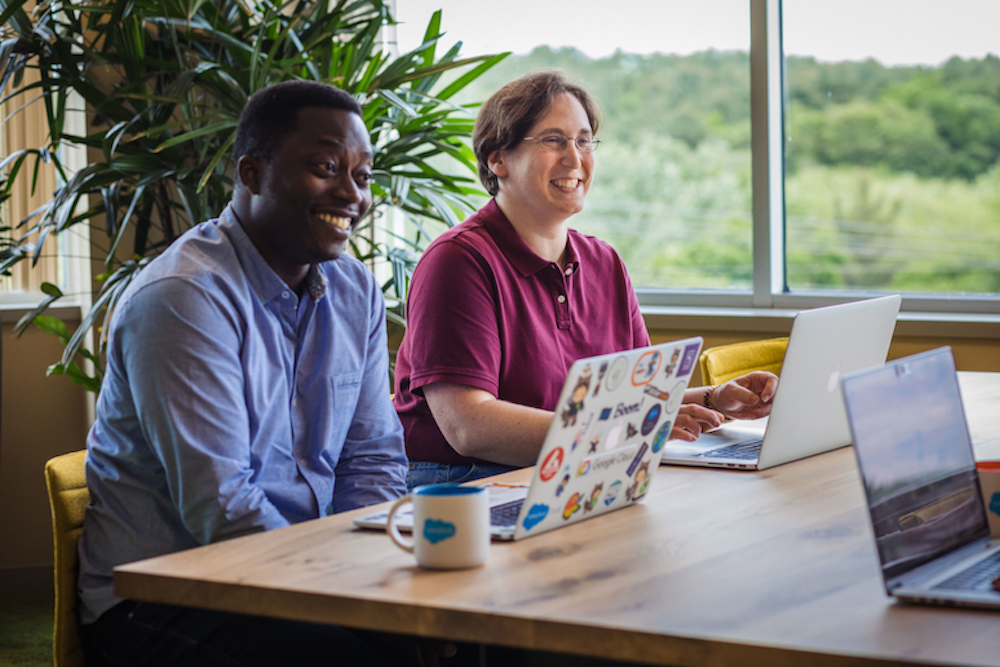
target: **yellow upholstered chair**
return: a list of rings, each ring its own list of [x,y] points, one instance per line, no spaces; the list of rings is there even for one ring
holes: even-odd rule
[[[77,544],[82,528],[85,510],[91,498],[86,483],[84,468],[86,449],[55,457],[45,463],[45,475],[53,521],[55,602],[53,648],[54,667],[84,667],[85,661],[79,630],[77,586],[78,560]]]
[[[699,359],[703,380],[706,385],[718,385],[752,371],[759,370],[769,371],[779,375],[788,341],[787,337],[742,342],[709,348],[703,351]]]

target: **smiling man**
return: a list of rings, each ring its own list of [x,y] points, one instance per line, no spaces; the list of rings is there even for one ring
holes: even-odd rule
[[[139,274],[116,307],[110,331],[107,371],[88,441],[87,480],[92,498],[81,537],[80,612],[88,661],[92,665],[165,665],[384,664],[382,655],[358,635],[344,629],[120,600],[112,591],[113,566],[287,525],[399,497],[403,492],[406,467],[401,428],[389,398],[387,349],[382,296],[374,277],[360,261],[342,254],[352,232],[371,205],[372,149],[358,104],[342,90],[314,82],[291,82],[264,89],[252,97],[240,118],[234,150],[237,162],[234,198],[221,216],[189,231]]]

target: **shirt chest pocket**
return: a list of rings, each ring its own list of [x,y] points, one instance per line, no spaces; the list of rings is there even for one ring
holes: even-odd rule
[[[342,420],[346,419],[348,423],[356,410],[361,390],[363,375],[362,371],[356,371],[333,376],[330,381],[330,393],[331,412],[337,422],[346,425]]]

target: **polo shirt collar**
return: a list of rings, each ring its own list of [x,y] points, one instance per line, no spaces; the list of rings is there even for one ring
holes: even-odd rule
[[[548,266],[552,263],[537,255],[523,240],[492,198],[482,210],[484,225],[498,247],[512,265],[524,276],[533,275]],[[566,266],[573,268],[574,272],[579,269],[579,262],[573,239],[574,231],[569,230],[565,255]]]

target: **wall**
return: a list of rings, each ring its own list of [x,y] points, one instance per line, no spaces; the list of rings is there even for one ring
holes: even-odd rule
[[[31,328],[19,339],[13,336],[14,323],[4,321],[0,327],[2,350],[2,385],[0,389],[0,546],[0,604],[13,601],[46,599],[52,597],[52,529],[43,471],[45,461],[54,456],[83,448],[87,425],[87,398],[84,391],[63,377],[45,377],[46,368],[60,358],[62,346],[56,337]]]

